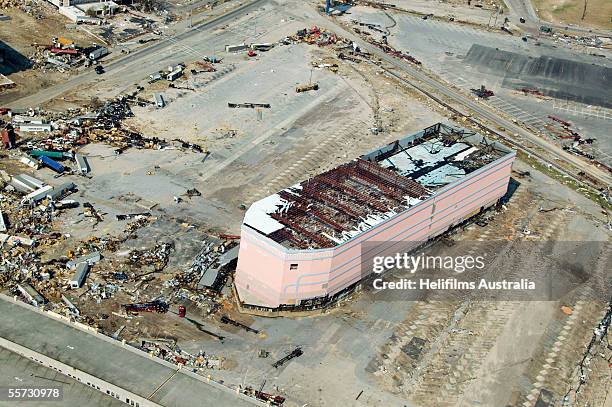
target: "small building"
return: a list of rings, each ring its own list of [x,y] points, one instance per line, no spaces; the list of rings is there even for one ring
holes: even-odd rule
[[[71,288],[74,289],[80,288],[83,284],[86,278],[90,268],[89,262],[85,261],[76,265],[76,268],[72,278],[70,279],[69,283]]]
[[[76,6],[76,7],[84,12],[88,16],[97,16],[102,17],[112,15],[116,12],[119,7],[119,5],[113,1],[97,1],[95,2],[90,2]]]

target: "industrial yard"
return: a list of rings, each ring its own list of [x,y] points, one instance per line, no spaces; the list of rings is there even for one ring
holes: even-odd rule
[[[611,31],[562,30],[555,21],[538,23],[511,2],[342,1],[218,0],[197,2],[18,3],[0,12],[0,99],[0,406],[31,405],[3,394],[4,388],[50,386],[63,388],[63,406],[188,406],[197,401],[218,406],[484,406],[499,407],[608,406],[612,352],[609,329],[612,318],[610,259],[612,158],[610,88]],[[486,257],[483,279],[544,281],[550,285],[527,298],[509,291],[421,290],[416,293],[376,288],[370,261],[400,251],[414,255]],[[389,267],[380,277],[386,281],[407,281],[417,277],[402,267]]]

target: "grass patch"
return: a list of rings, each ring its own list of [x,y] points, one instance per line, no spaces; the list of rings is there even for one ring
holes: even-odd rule
[[[584,187],[574,180],[556,170],[556,169],[545,164],[536,158],[532,157],[525,153],[519,150],[517,153],[517,157],[535,169],[545,174],[582,195],[601,206],[604,210],[612,210],[612,205],[599,193]]]
[[[571,4],[567,3],[557,7],[553,7],[552,13],[557,14],[565,13],[566,12],[572,10],[576,7],[576,4]]]

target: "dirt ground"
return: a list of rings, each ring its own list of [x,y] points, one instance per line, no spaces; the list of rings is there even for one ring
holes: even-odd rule
[[[612,29],[612,2],[605,0],[534,0],[534,6],[541,17],[546,20],[561,24],[574,24],[591,27],[608,29]]]
[[[83,31],[75,28],[66,17],[60,15],[54,7],[44,2],[39,2],[35,9],[39,19],[34,15],[27,13],[18,8],[5,9],[1,12],[12,19],[0,23],[0,43],[13,49],[25,58],[29,58],[36,49],[33,44],[51,44],[52,37],[63,37],[74,40],[77,45],[88,46],[97,40]],[[16,83],[16,87],[0,92],[0,104],[34,93],[53,84],[60,82],[74,75],[75,71],[65,73],[61,73],[54,70],[44,70],[31,69],[15,71],[9,67],[0,71]]]

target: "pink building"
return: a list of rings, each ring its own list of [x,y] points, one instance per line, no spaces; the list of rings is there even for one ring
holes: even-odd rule
[[[235,280],[236,293],[243,308],[264,311],[313,309],[334,302],[354,289],[365,276],[362,271],[362,249],[364,243],[385,242],[423,242],[443,233],[497,202],[506,194],[515,152],[496,142],[489,141],[479,134],[439,123],[254,203],[246,212],[241,231],[241,242]]]

